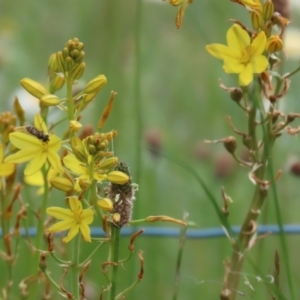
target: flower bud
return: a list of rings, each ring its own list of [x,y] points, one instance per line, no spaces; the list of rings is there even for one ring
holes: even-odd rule
[[[20,82],[24,89],[28,92],[35,97],[39,99],[44,95],[49,94],[49,92],[39,83],[33,80],[28,78],[25,78],[20,81]]]
[[[109,212],[113,210],[113,201],[112,203],[111,199],[107,198],[101,198],[101,199],[97,201],[97,205],[100,206],[101,209],[105,211],[108,211]]]
[[[87,94],[94,94],[98,92],[106,85],[107,81],[106,77],[103,75],[99,75],[93,79],[90,82],[89,81],[84,90],[84,92]]]
[[[51,72],[56,72],[58,71],[58,67],[56,57],[56,53],[54,53],[49,57],[48,64],[48,70]]]
[[[274,11],[274,5],[272,1],[273,0],[268,0],[264,3],[263,8],[263,14],[264,18],[266,21],[270,20],[273,15]]]
[[[71,70],[76,66],[74,60],[73,61],[72,57],[67,57],[65,60],[66,70],[69,71]]]
[[[25,121],[25,112],[20,103],[17,96],[16,98],[15,96],[15,100],[13,105],[14,111],[15,112],[17,116],[21,126],[23,126]]]
[[[60,103],[60,99],[55,95],[51,94],[47,94],[47,95],[42,96],[40,100],[41,100],[41,103],[45,106],[55,106],[59,104]]]
[[[84,178],[80,177],[78,180],[79,187],[84,191],[88,190],[91,187],[92,183],[90,179],[88,178],[82,177]]]
[[[109,158],[105,160],[99,164],[99,168],[103,170],[107,170],[115,167],[118,163],[118,157],[113,157]]]
[[[62,88],[65,82],[65,81],[64,77],[60,76],[56,74],[54,74],[52,78],[52,82],[51,83],[53,87],[56,91]]]
[[[72,190],[74,186],[74,184],[70,179],[63,177],[55,177],[49,180],[51,185],[59,190],[64,191],[62,192],[67,192]]]
[[[60,51],[56,53],[56,57],[57,69],[58,71],[64,73],[66,71],[65,67],[65,63],[64,59],[65,60],[63,56],[63,53]]]
[[[266,49],[269,53],[272,53],[280,51],[283,49],[283,44],[282,39],[278,36],[280,35],[274,35],[270,36],[267,42]]]
[[[261,27],[263,24],[263,17],[261,13],[257,11],[250,11],[251,22],[252,24],[253,29],[257,30],[257,29],[261,28]]]
[[[120,171],[113,171],[109,173],[108,172],[107,178],[110,182],[121,185],[127,183],[129,180],[129,176],[126,174]]]
[[[80,62],[82,63],[76,65],[75,68],[72,69],[71,73],[73,78],[76,79],[80,79],[82,76],[84,72],[86,65],[84,62]]]
[[[86,163],[88,159],[87,154],[85,150],[85,148],[82,142],[78,137],[75,136],[70,139],[70,144],[73,151],[73,153],[79,161],[84,162]]]
[[[82,124],[79,122],[75,120],[71,120],[70,122],[69,120],[69,129],[73,132],[77,132],[82,128]]]

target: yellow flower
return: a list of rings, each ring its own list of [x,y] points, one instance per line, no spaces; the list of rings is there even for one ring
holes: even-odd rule
[[[82,205],[81,201],[79,201],[77,197],[70,197],[69,200],[70,209],[66,209],[59,207],[50,207],[46,209],[47,214],[60,220],[61,220],[47,229],[51,233],[64,231],[69,229],[68,235],[62,240],[67,243],[78,234],[79,230],[82,235],[85,241],[91,242],[90,229],[88,225],[93,222],[94,214],[91,208],[86,209],[82,209]]]
[[[74,154],[69,154],[63,158],[63,161],[66,167],[74,173],[79,176],[76,181],[74,189],[78,192],[81,191],[80,185],[79,183],[84,181],[87,180],[91,180],[101,181],[106,179],[107,178],[106,174],[103,174],[103,171],[96,167],[96,165],[94,166],[93,173],[89,175],[89,169],[87,165],[78,160]]]
[[[224,61],[223,69],[227,73],[235,73],[239,74],[239,84],[242,86],[247,86],[253,81],[253,73],[261,73],[267,69],[268,65],[268,59],[262,54],[265,50],[267,41],[266,34],[262,31],[251,41],[248,33],[238,25],[234,24],[227,32],[227,40],[228,46],[219,44],[215,44],[207,45],[206,48],[209,53],[215,57]]]
[[[28,132],[14,132],[9,135],[10,142],[17,148],[21,150],[9,156],[5,160],[5,162],[16,163],[22,163],[27,161],[31,161],[27,165],[24,171],[25,176],[34,174],[35,173],[42,168],[42,167],[47,161],[53,168],[53,169],[60,173],[64,171],[61,164],[59,156],[57,153],[61,147],[61,140],[55,135],[46,135],[47,128],[41,117],[36,114],[34,123],[35,127],[42,135],[47,136],[47,139],[43,139],[35,134]]]
[[[2,144],[0,144],[0,177],[6,177],[7,176],[11,175],[14,172],[15,168],[15,164],[11,163],[5,163],[3,162],[4,154],[4,145]],[[0,191],[2,186],[2,182],[1,178],[0,179]]]
[[[37,195],[42,195],[44,192],[44,178],[43,174],[41,170],[39,170],[35,173],[30,175],[24,176],[24,181],[28,184],[30,185],[39,187],[38,192],[37,190]],[[47,178],[48,182],[57,175],[57,171],[56,171],[52,168],[48,171]]]

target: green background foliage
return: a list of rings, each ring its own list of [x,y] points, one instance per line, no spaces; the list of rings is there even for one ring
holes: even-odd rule
[[[34,0],[22,1],[2,0],[0,4],[0,69],[1,111],[11,109],[16,93],[28,113],[28,122],[32,122],[32,108],[38,109],[38,102],[22,92],[19,83],[20,79],[27,77],[46,83],[48,58],[51,53],[61,50],[67,39],[78,37],[85,45],[87,68],[82,80],[78,84],[78,89],[98,74],[106,74],[109,83],[84,114],[82,123],[96,126],[111,90],[118,92],[112,113],[104,130],[117,129],[118,135],[113,144],[114,154],[131,165],[133,179],[140,187],[135,204],[134,218],[139,219],[151,215],[167,215],[181,219],[184,212],[189,212],[189,220],[194,221],[198,228],[218,227],[221,223],[206,194],[190,174],[167,158],[154,156],[148,150],[147,138],[151,132],[161,140],[161,149],[165,150],[191,166],[204,180],[221,207],[221,186],[225,186],[227,192],[235,202],[230,207],[229,221],[233,225],[240,224],[248,208],[253,187],[248,178],[248,170],[236,165],[221,144],[209,145],[203,143],[204,139],[219,139],[233,134],[224,116],[230,115],[235,126],[241,131],[246,128],[245,115],[218,86],[219,77],[228,86],[234,86],[237,78],[222,72],[221,63],[210,56],[205,50],[205,45],[212,42],[225,43],[226,32],[230,25],[229,18],[237,18],[249,25],[249,17],[243,8],[228,1],[196,1],[187,9],[182,28],[177,30],[174,23],[176,9],[166,2],[156,1],[143,1],[137,11],[137,1],[99,1],[94,0],[78,1],[65,0],[39,1]],[[224,259],[230,255],[231,247],[227,238],[199,240],[187,240],[185,245],[181,273],[179,299],[217,299],[222,287]],[[145,264],[145,275],[143,280],[126,299],[171,299],[173,291],[176,258],[178,250],[178,240],[174,238],[143,237],[137,238],[136,249],[144,250]],[[283,174],[277,184],[283,222],[293,224],[299,222],[299,178],[290,175],[288,164],[291,158],[299,155],[299,142],[297,137],[284,136],[278,140],[273,158],[274,169],[283,169]],[[275,249],[280,252],[279,237],[271,236],[258,243],[249,254],[260,273],[246,263],[244,271],[253,286],[254,291],[242,283],[241,289],[248,299],[266,299],[267,290],[263,282],[258,282],[254,276],[267,276],[273,273]],[[101,273],[101,265],[106,259],[107,248],[103,246],[97,253],[86,276],[87,284],[93,292],[87,299],[98,299],[101,288],[106,283]],[[292,79],[291,90],[286,98],[279,101],[285,112],[300,110],[299,99],[299,74]],[[134,281],[138,273],[138,259],[136,255],[119,273],[119,290],[124,289]],[[287,240],[294,281],[299,282],[297,236],[289,236]],[[19,247],[19,258],[15,271],[16,282],[26,277],[26,258],[30,252],[24,241]],[[260,220],[264,224],[276,224],[273,196],[270,195]],[[24,199],[33,207],[38,207],[39,198],[35,196],[35,188],[25,189]],[[48,264],[58,279],[62,272],[49,257]],[[122,255],[127,256],[128,237],[123,237],[121,247]],[[282,290],[288,298],[284,270],[282,270],[281,279]],[[84,243],[82,247],[82,257],[94,248]],[[237,137],[240,156],[244,153],[241,138]],[[295,61],[284,63],[284,69],[289,70],[295,65]],[[136,157],[139,150],[142,154],[142,160],[138,167]],[[140,46],[139,56],[136,52],[137,39]],[[65,199],[54,198],[53,205]],[[138,84],[140,89],[140,96],[136,93]],[[55,293],[52,299],[61,299]],[[142,140],[138,135],[139,129],[142,133]],[[5,267],[0,260],[0,270]],[[56,119],[59,115],[54,115],[49,119]]]

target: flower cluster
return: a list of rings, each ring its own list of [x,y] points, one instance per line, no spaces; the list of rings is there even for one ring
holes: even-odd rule
[[[49,185],[68,194],[65,196],[71,209],[63,208],[64,200],[60,206],[50,207],[46,211],[48,215],[61,220],[47,229],[49,233],[69,230],[68,236],[62,240],[67,243],[80,232],[85,241],[91,242],[89,226],[93,221],[94,211],[99,211],[99,207],[106,212],[106,207],[101,204],[99,192],[97,184],[104,182],[121,185],[126,184],[129,180],[129,175],[125,172],[114,169],[118,163],[118,157],[114,156],[113,152],[108,151],[110,142],[118,134],[115,130],[107,133],[97,132],[88,134],[78,137],[77,133],[82,127],[79,113],[85,109],[107,83],[106,77],[102,74],[89,81],[83,89],[76,94],[72,93],[72,87],[81,77],[85,71],[84,52],[84,45],[76,38],[68,41],[62,51],[55,53],[50,56],[48,67],[50,82],[48,88],[29,78],[22,79],[21,84],[28,92],[38,99],[41,110],[40,114],[35,115],[33,125],[24,125],[26,114],[16,99],[15,105],[17,118],[10,115],[2,116],[1,125],[1,132],[6,144],[0,144],[0,151],[1,177],[7,177],[14,172],[16,164],[28,162],[24,170],[24,181],[29,184],[39,186],[39,194],[48,193]],[[63,137],[55,135],[55,123],[49,128],[46,123],[50,105],[64,111],[69,122]],[[113,92],[99,120],[99,131],[103,128],[112,108],[115,93]],[[65,98],[60,98],[54,93],[65,85],[67,89],[67,94]],[[4,147],[10,142],[11,146],[5,158]],[[89,200],[84,198],[87,191],[91,195]],[[20,126],[16,126],[16,118],[20,121]]]
[[[210,54],[224,62],[223,68],[226,73],[232,73],[239,74],[239,85],[246,88],[253,80],[254,74],[260,74],[270,69],[271,65],[270,60],[274,60],[274,53],[281,51],[283,47],[282,40],[282,36],[288,23],[286,19],[277,14],[274,14],[274,6],[271,0],[267,0],[264,4],[259,0],[233,0],[244,6],[249,12],[253,29],[251,31],[239,21],[234,21],[235,24],[230,27],[227,33],[227,45],[217,44],[206,45],[206,49]],[[272,34],[272,29],[279,23],[281,27],[281,32]]]

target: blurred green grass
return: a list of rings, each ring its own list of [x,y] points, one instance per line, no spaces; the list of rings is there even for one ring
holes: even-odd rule
[[[83,121],[96,125],[112,89],[118,92],[114,108],[105,129],[117,129],[119,134],[114,143],[114,151],[120,159],[128,162],[131,166],[135,181],[137,146],[142,148],[142,171],[137,195],[138,211],[134,216],[140,218],[149,215],[163,214],[181,218],[186,210],[191,218],[202,228],[220,225],[220,221],[204,192],[188,173],[165,158],[154,158],[148,150],[145,138],[147,131],[156,131],[162,139],[162,147],[192,166],[202,177],[221,205],[220,187],[225,186],[228,194],[235,200],[231,207],[230,220],[232,225],[240,224],[247,209],[253,187],[248,178],[248,170],[232,165],[221,144],[203,146],[202,139],[219,139],[232,134],[224,116],[230,115],[235,126],[241,130],[246,128],[244,116],[230,100],[227,94],[218,87],[218,77],[229,86],[234,84],[234,78],[222,72],[221,63],[205,53],[205,45],[213,42],[224,43],[229,18],[248,18],[243,9],[227,1],[196,1],[187,9],[182,28],[176,31],[174,22],[176,8],[159,1],[143,1],[140,29],[141,54],[139,62],[141,71],[141,100],[144,140],[137,140],[137,119],[135,105],[135,33],[136,1],[101,1],[91,0],[83,2],[66,0],[40,1],[30,0],[17,3],[4,0],[0,4],[0,70],[1,110],[11,109],[14,95],[19,87],[19,80],[26,77],[46,82],[47,61],[50,54],[61,49],[69,38],[78,37],[85,45],[87,69],[84,76],[86,81],[101,73],[107,76],[108,84],[84,115]],[[184,251],[179,299],[217,299],[222,286],[224,259],[230,255],[230,244],[226,238],[199,241],[188,240]],[[127,299],[171,299],[178,243],[175,239],[149,238],[140,237],[135,248],[145,251],[145,276],[141,284],[129,295]],[[273,158],[275,165],[274,169],[283,168],[284,172],[277,185],[284,223],[299,223],[299,179],[291,176],[287,169],[288,158],[294,155],[299,156],[299,139],[288,136],[278,140]],[[269,237],[256,245],[250,255],[259,265],[262,274],[270,274],[273,269],[274,251],[280,249],[279,237]],[[100,249],[87,275],[98,294],[105,282],[100,272],[101,263],[106,259],[105,247]],[[137,257],[134,266],[126,265],[124,271],[120,271],[120,289],[128,286],[138,276]],[[263,283],[258,283],[253,279],[254,292],[242,284],[241,289],[249,299],[266,299],[266,290]],[[288,103],[284,103],[285,110],[299,110],[299,85],[292,84]],[[295,282],[300,278],[296,271],[297,253],[297,237],[289,237],[288,242]],[[267,223],[276,223],[272,194],[260,221]],[[19,253],[18,270],[15,275],[18,282],[25,276],[24,262],[29,252]],[[34,188],[29,190],[32,205],[38,206]],[[284,273],[281,278],[283,292],[287,291]],[[254,270],[247,266],[244,273],[255,275]],[[128,239],[122,238],[125,256]],[[85,245],[83,253],[91,251],[91,245]],[[54,274],[61,275],[61,270],[53,268]],[[19,98],[25,106],[27,100]],[[224,171],[224,176],[218,175],[220,171]],[[286,68],[294,64],[288,63]],[[4,268],[2,260],[0,266]]]

